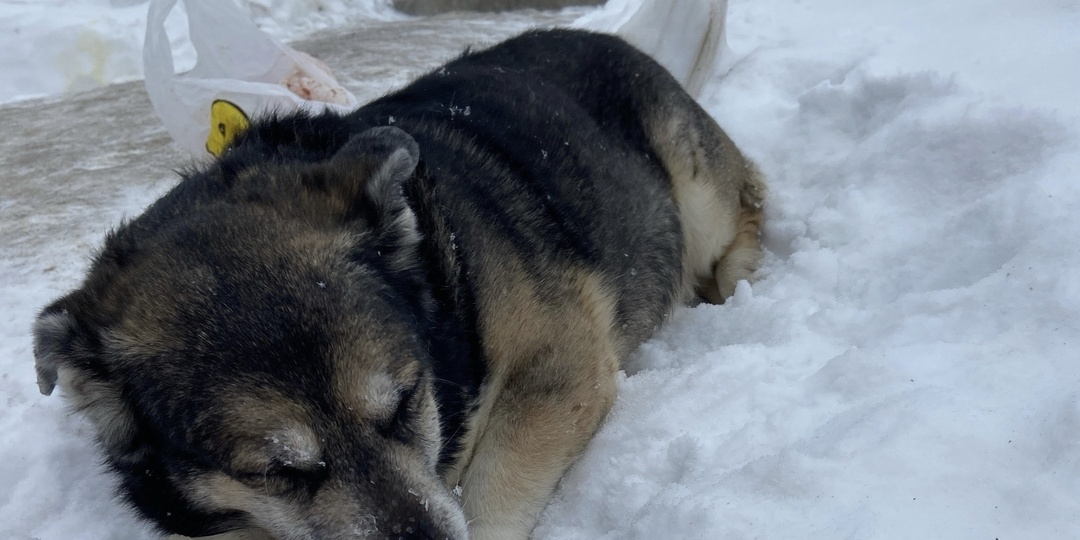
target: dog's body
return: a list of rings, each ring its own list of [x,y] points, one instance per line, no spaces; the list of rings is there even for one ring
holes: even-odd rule
[[[82,287],[44,309],[35,327],[39,381],[46,394],[58,383],[95,424],[106,456],[129,503],[163,530],[194,536],[256,526],[281,539],[382,538],[510,539],[527,537],[559,478],[588,442],[613,402],[619,362],[655,329],[675,305],[701,296],[719,302],[752,273],[760,255],[757,233],[765,187],[754,168],[715,124],[658,64],[614,37],[571,31],[532,32],[478,53],[468,53],[416,82],[345,117],[296,115],[257,121],[213,165],[192,173],[142,215],[112,232]]]

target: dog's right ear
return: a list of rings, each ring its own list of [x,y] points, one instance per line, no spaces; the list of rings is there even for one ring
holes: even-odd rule
[[[45,308],[33,325],[35,365],[39,390],[45,396],[51,395],[58,381],[60,368],[86,363],[79,359],[88,356],[88,336],[80,330],[74,317],[63,304],[65,300],[60,300]]]
[[[35,364],[39,389],[43,395],[50,395],[58,384],[64,391],[65,397],[74,408],[85,414],[95,427],[100,441],[108,452],[110,458],[121,462],[133,459],[138,452],[135,442],[136,430],[134,416],[129,405],[124,401],[120,390],[121,384],[105,365],[100,349],[100,340],[93,329],[79,321],[67,306],[70,297],[56,301],[41,312],[33,327]]]

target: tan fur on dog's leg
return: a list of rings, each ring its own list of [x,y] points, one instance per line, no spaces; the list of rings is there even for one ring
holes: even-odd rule
[[[467,442],[462,468],[450,476],[463,486],[462,503],[469,521],[470,540],[515,540],[527,538],[561,476],[584,449],[614,402],[619,353],[618,338],[612,331],[614,304],[597,277],[584,271],[566,270],[555,291],[538,292],[529,280],[515,279],[516,265],[508,264],[503,274],[510,277],[498,302],[491,303],[483,318],[489,339],[484,346],[492,361],[491,382],[485,393],[471,440]]]
[[[549,395],[532,395],[522,400],[509,388],[500,397],[479,441],[472,463],[464,480],[463,504],[467,515],[474,516],[469,524],[471,540],[511,540],[527,538],[556,485],[566,470],[584,449],[613,403],[615,394],[614,369],[608,373],[597,373],[571,388]],[[572,361],[569,356],[555,358],[570,352],[559,351],[546,358],[537,358],[539,365]],[[614,365],[617,361],[609,349],[606,361],[599,362]],[[527,367],[525,371],[513,377],[532,378]],[[595,361],[590,358],[576,361]]]
[[[703,295],[710,303],[719,304],[734,294],[737,283],[742,280],[751,281],[762,257],[759,233],[762,217],[762,211],[744,211],[739,217],[736,236],[716,264],[714,274],[714,286],[702,290]]]
[[[652,118],[649,124],[653,145],[671,178],[673,195],[679,208],[684,241],[683,299],[689,301],[695,294],[717,305],[733,294],[738,281],[752,279],[762,256],[758,234],[763,218],[762,212],[767,190],[764,177],[755,165],[741,153],[735,144],[703,110],[687,96],[677,95],[670,98],[675,102],[666,113]]]

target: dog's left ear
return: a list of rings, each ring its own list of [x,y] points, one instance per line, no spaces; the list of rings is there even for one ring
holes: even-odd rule
[[[403,185],[414,173],[420,158],[419,148],[415,140],[403,130],[393,127],[376,127],[354,136],[342,146],[328,162],[311,170],[304,181],[308,188],[323,192],[330,196],[344,212],[343,218],[347,221],[359,219],[373,229],[411,216],[403,191]]]
[[[367,177],[363,183],[363,196],[377,211],[392,212],[399,210],[401,205],[405,204],[403,193],[403,183],[413,175],[418,164],[420,156],[418,144],[408,133],[396,127],[387,126],[373,128],[354,136],[335,154],[331,161],[332,165],[341,168],[353,168],[367,171]]]
[[[306,181],[309,187],[316,187],[337,199],[338,205],[344,212],[343,219],[347,222],[357,221],[373,233],[372,244],[376,252],[388,258],[394,268],[405,268],[414,264],[416,248],[420,241],[417,219],[406,198],[404,185],[414,175],[420,159],[419,146],[412,136],[397,127],[386,126],[372,128],[354,136],[321,168],[318,176],[309,177]]]

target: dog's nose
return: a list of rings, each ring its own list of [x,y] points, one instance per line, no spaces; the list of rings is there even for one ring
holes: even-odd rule
[[[440,527],[429,519],[421,518],[410,518],[407,525],[403,524],[392,528],[392,533],[387,537],[394,540],[461,540],[451,533]]]
[[[417,540],[454,540],[449,538],[436,527],[428,520],[425,519],[421,521],[420,529],[418,532]]]
[[[411,534],[404,536],[405,540],[457,540],[450,534],[443,530],[430,520],[425,518],[421,518],[417,520],[416,526]]]

